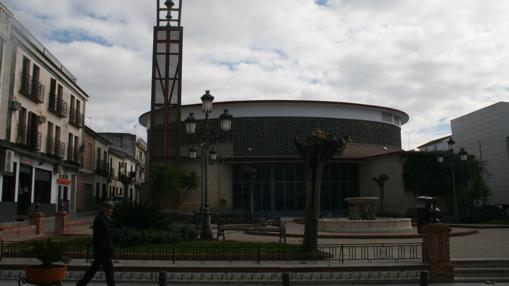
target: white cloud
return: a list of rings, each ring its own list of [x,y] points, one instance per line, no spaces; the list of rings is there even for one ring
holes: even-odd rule
[[[184,80],[183,103],[196,103],[205,89],[211,89],[217,100],[268,99],[305,99],[347,101],[379,105],[400,109],[408,113],[411,119],[402,131],[403,147],[413,147],[448,133],[447,124],[448,120],[501,100],[507,100],[509,85],[509,29],[506,18],[509,13],[509,3],[503,0],[481,1],[470,0],[428,1],[406,0],[329,0],[326,6],[319,6],[312,0],[225,0],[217,1],[187,0],[183,2],[184,50],[183,76]],[[87,1],[69,0],[30,0],[24,1],[6,0],[16,17],[32,31],[77,77],[80,84],[91,96],[87,109],[97,130],[131,130],[139,115],[148,109],[150,93],[152,30],[155,20],[155,0],[91,0]],[[84,41],[57,43],[53,32],[63,30],[79,31],[108,42],[110,46]]]

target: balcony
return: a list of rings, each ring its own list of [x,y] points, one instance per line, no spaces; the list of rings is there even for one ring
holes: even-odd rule
[[[96,162],[96,166],[95,173],[102,176],[108,177],[109,175],[109,165],[106,161],[102,160],[100,160]]]
[[[47,145],[46,152],[48,155],[56,157],[61,159],[64,158],[65,148],[65,144],[61,142],[57,139],[51,137],[47,137]]]
[[[67,102],[65,102],[62,98],[58,98],[55,94],[50,94],[49,97],[49,101],[48,110],[56,115],[61,118],[62,118],[66,117],[67,111]]]
[[[79,149],[75,146],[74,148],[73,146],[69,144],[68,147],[69,145],[68,151],[68,155],[67,160],[74,163],[78,163],[80,162],[79,157],[79,153],[80,155]]]
[[[82,128],[84,123],[84,115],[78,110],[74,108],[71,108],[70,110],[70,114],[69,123],[78,128]]]
[[[41,144],[42,135],[41,132],[34,132],[26,127],[22,125],[18,125],[18,132],[17,143],[25,147],[29,148],[33,150],[40,150]]]
[[[44,101],[44,96],[45,86],[36,80],[32,79],[33,78],[28,75],[29,74],[21,73],[21,80],[20,93],[22,94],[33,101],[37,103],[43,103]]]

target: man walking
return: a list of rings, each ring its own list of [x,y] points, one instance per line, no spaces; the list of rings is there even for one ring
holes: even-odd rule
[[[95,218],[93,224],[93,249],[94,261],[84,275],[81,280],[78,281],[77,286],[83,286],[87,285],[101,266],[105,272],[106,280],[108,286],[115,286],[112,258],[113,260],[114,250],[111,231],[111,221],[110,217],[113,211],[113,203],[110,201],[103,201],[101,204],[101,211]]]

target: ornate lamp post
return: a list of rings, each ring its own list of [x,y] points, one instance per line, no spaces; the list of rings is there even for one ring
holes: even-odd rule
[[[202,104],[202,112],[205,113],[205,128],[197,136],[200,143],[202,157],[201,158],[202,190],[200,211],[201,217],[201,226],[200,239],[211,239],[213,238],[210,226],[211,222],[208,198],[208,172],[209,156],[212,161],[217,160],[217,152],[213,149],[209,151],[211,145],[213,140],[213,135],[210,131],[209,120],[209,115],[212,111],[212,105],[214,98],[207,89],[206,92],[201,98]],[[226,132],[231,130],[233,116],[229,114],[226,108],[223,113],[219,117],[221,130]],[[196,133],[196,119],[192,112],[185,121],[186,134],[193,135]],[[192,159],[196,158],[197,151],[193,146],[189,150],[189,157]]]
[[[454,146],[456,142],[451,137],[447,142],[451,160],[451,176],[453,196],[453,211],[454,221],[459,221],[459,211],[457,194],[456,185],[455,163],[454,152]],[[461,161],[466,161],[468,156],[468,153],[462,148],[461,148],[459,153]],[[438,163],[442,163],[445,161],[444,160],[443,156],[438,156],[437,159]]]

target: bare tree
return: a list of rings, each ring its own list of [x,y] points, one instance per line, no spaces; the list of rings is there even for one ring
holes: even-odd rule
[[[383,215],[384,213],[384,187],[389,178],[386,174],[380,174],[379,176],[371,178],[379,187],[380,191],[380,214]]]
[[[294,143],[300,155],[305,161],[306,200],[305,215],[305,226],[303,246],[305,251],[316,251],[317,247],[319,217],[320,213],[320,195],[322,174],[326,163],[336,154],[341,155],[350,139],[347,136],[339,140],[333,136],[319,129],[313,131],[311,135],[306,137],[301,141],[294,139]]]

